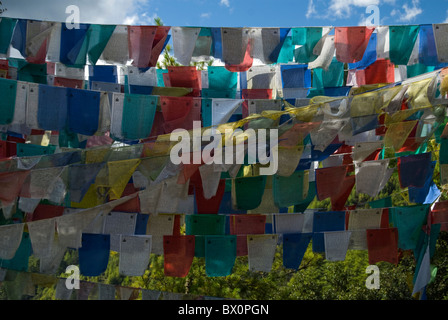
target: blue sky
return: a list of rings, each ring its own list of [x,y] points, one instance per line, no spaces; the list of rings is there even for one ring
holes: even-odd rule
[[[3,4],[7,9],[4,15],[13,17],[57,21],[65,21],[66,17],[65,8],[72,4],[79,6],[81,22],[111,24],[151,25],[155,16],[161,17],[165,25],[172,26],[236,27],[287,27],[310,26],[342,26],[365,25],[366,18],[370,16],[370,12],[366,13],[367,6],[375,5],[379,14],[379,25],[416,24],[427,24],[448,22],[448,0],[305,0],[156,0],[2,0]]]

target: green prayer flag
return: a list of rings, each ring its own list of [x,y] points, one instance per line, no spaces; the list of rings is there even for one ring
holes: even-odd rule
[[[205,257],[205,235],[225,235],[226,219],[226,215],[210,214],[194,214],[192,215],[188,215],[185,217],[186,225],[186,235],[195,235],[195,257]]]
[[[379,199],[369,202],[370,207],[373,208],[387,208],[392,207],[392,199],[391,197],[387,197],[385,198]]]
[[[243,177],[234,179],[234,185],[235,201],[236,209],[245,210],[252,210],[256,208],[260,205],[264,191],[266,182],[266,176],[256,176],[254,177]]]

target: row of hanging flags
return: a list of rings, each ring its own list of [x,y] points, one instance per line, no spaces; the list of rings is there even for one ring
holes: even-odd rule
[[[308,246],[331,262],[344,260],[347,250],[367,250],[370,265],[382,261],[398,264],[401,250],[411,250],[417,259],[413,293],[423,290],[430,280],[430,262],[439,232],[447,230],[448,202],[439,200],[448,181],[448,138],[445,95],[448,89],[445,65],[448,61],[447,24],[364,27],[236,28],[209,28],[80,24],[80,29],[68,29],[64,23],[7,18],[0,20],[0,122],[2,133],[0,144],[0,199],[1,203],[0,250],[1,268],[26,273],[31,254],[39,259],[41,275],[55,274],[68,248],[78,250],[81,276],[98,276],[106,271],[111,251],[119,254],[119,273],[128,276],[141,276],[148,269],[150,254],[163,255],[165,276],[187,277],[194,258],[204,258],[207,277],[231,275],[237,256],[247,256],[250,271],[270,272],[277,247],[281,243],[284,267],[298,270]],[[202,128],[236,129],[278,129],[278,171],[273,176],[260,175],[261,163],[227,164],[174,164],[170,159],[170,132],[180,128],[192,131],[194,121],[201,121]],[[397,176],[406,206],[395,206],[390,195],[380,194],[392,176]],[[181,65],[159,70],[155,65],[168,41],[172,41],[174,56]],[[200,71],[189,63],[213,58],[223,63]],[[307,209],[313,200],[330,199],[331,211]],[[367,195],[366,203],[346,203],[352,193]],[[13,48],[22,54],[22,58],[10,56]]]

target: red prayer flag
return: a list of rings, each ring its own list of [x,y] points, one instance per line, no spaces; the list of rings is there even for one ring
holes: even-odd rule
[[[348,63],[354,63],[362,60],[364,53],[374,28],[372,27],[358,26],[360,27],[335,27],[335,41],[336,57],[338,61]]]
[[[385,228],[383,229],[370,229],[366,230],[367,234],[367,243],[369,260],[369,264],[372,265],[378,262],[382,261],[389,262],[394,264],[398,264],[398,232],[397,228]]]
[[[164,272],[165,276],[178,277],[183,277],[187,276],[194,258],[195,244],[195,235],[164,235],[163,238],[164,262]]]

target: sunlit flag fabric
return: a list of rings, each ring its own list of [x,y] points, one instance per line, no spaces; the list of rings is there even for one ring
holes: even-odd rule
[[[444,63],[448,62],[448,45],[445,41],[447,32],[448,32],[448,25],[446,24],[433,24],[433,30],[438,60],[440,62],[444,62]]]
[[[363,69],[367,67],[373,63],[377,60],[377,54],[378,56],[377,49],[378,42],[377,39],[378,33],[374,32],[370,35],[370,38],[367,45],[362,58],[360,61],[348,64],[348,68],[351,69]],[[378,28],[376,28],[376,31],[378,32]]]
[[[361,27],[335,27],[335,39],[336,57],[338,61],[346,63],[352,63],[361,61],[369,41],[371,35],[375,28],[371,27],[359,26]]]
[[[344,64],[336,60],[335,57],[329,66],[328,71],[321,68],[315,68],[313,72],[313,87],[318,88],[339,87],[344,84]]]
[[[420,26],[418,39],[419,47],[419,63],[429,66],[435,66],[439,64],[437,53],[437,51],[433,29],[433,24],[425,24]]]
[[[402,25],[400,26],[389,26],[389,37],[390,51],[389,53],[390,61],[396,65],[407,65],[411,56],[413,49],[419,33],[419,25]]]
[[[98,276],[102,274],[106,269],[109,261],[110,247],[110,234],[96,234],[82,233],[82,246],[78,249],[80,269],[80,273],[84,276]]]
[[[313,52],[314,48],[321,39],[323,35],[323,31],[321,27],[303,27],[299,28],[291,28],[292,38],[292,44],[299,46],[294,52],[295,61],[302,63],[308,63],[316,59],[318,55]]]
[[[89,24],[79,24],[79,28],[68,28],[68,24],[62,24],[61,33],[60,48],[60,52],[59,61],[64,64],[79,67],[84,66],[86,58],[86,47],[83,46],[87,36],[87,32],[89,28]]]
[[[201,28],[187,27],[172,27],[173,42],[173,46],[174,56],[178,62],[182,65],[189,65],[194,51],[197,39],[198,39]]]

